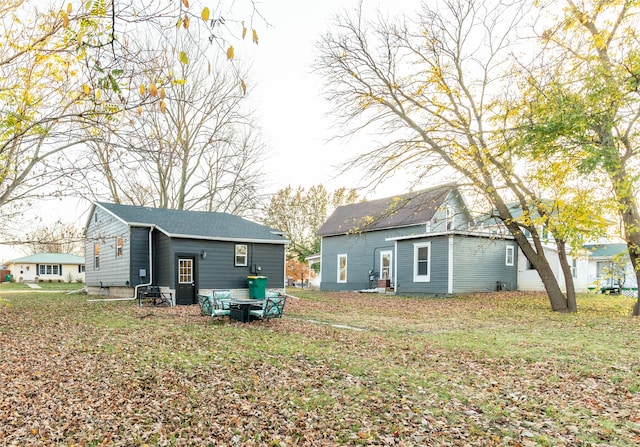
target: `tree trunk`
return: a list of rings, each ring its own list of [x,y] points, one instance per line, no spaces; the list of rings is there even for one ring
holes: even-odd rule
[[[623,226],[623,238],[627,243],[630,260],[636,277],[636,282],[640,287],[640,210],[636,199],[632,191],[628,185],[633,185],[633,176],[628,171],[624,163],[620,161],[617,168],[608,171],[612,181],[614,191],[619,207],[620,216]],[[636,293],[636,302],[633,308],[632,316],[640,316],[640,293]]]
[[[560,312],[568,312],[572,310],[569,307],[568,302],[558,283],[557,279],[547,260],[544,256],[536,255],[536,260],[529,259],[532,264],[536,269],[540,276],[546,291],[553,311]]]
[[[629,249],[632,265],[633,266],[636,278],[636,282],[639,286],[636,292],[636,303],[634,304],[632,316],[640,316],[640,258],[637,253],[633,254],[631,246]]]
[[[488,196],[495,205],[500,218],[514,238],[517,244],[527,258],[538,273],[548,296],[552,310],[558,312],[567,312],[571,311],[566,298],[560,287],[557,279],[547,259],[539,236],[535,228],[529,227],[531,235],[531,241],[523,232],[523,230],[513,217],[502,199],[498,194],[494,192]]]
[[[577,305],[575,291],[575,287],[571,267],[568,263],[566,249],[566,242],[563,240],[556,240],[556,243],[558,250],[559,261],[564,275],[566,291],[567,311],[572,312],[577,312]]]
[[[538,273],[545,288],[553,311],[560,312],[570,312],[567,300],[560,287],[556,277],[547,260],[543,250],[541,244],[537,244],[537,251],[520,229],[517,224],[511,221],[507,225],[518,245],[532,265]]]
[[[640,213],[637,207],[631,204],[631,208],[629,213],[623,214],[623,222],[626,228],[628,228],[626,237],[629,255],[636,279],[636,284],[640,286],[640,231],[637,226],[640,221]],[[636,301],[633,307],[633,316],[640,316],[640,287],[637,288],[636,295]]]

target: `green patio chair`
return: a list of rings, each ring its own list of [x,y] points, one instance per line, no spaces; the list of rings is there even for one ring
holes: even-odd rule
[[[221,308],[224,309],[228,310],[230,307],[230,303],[232,298],[231,291],[227,290],[213,290],[212,295],[215,300],[216,300],[221,304]]]
[[[252,319],[268,320],[274,318],[281,318],[284,310],[284,306],[286,301],[286,296],[278,295],[280,296],[269,296],[264,300],[264,304],[261,309],[250,310],[250,315]]]
[[[219,299],[214,296],[211,296],[199,294],[197,296],[201,311],[201,315],[215,317],[227,316],[230,314],[230,310],[228,306],[225,308]]]
[[[201,315],[206,316],[212,316],[213,306],[213,304],[210,297],[206,295],[204,295],[198,294],[197,297],[201,312]]]
[[[212,317],[228,316],[230,313],[230,303],[231,299],[225,299],[221,298],[214,292],[211,297],[212,307]]]

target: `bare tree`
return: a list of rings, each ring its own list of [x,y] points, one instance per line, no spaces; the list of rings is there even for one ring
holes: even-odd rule
[[[262,185],[264,177],[261,162],[265,156],[265,149],[260,139],[260,133],[245,105],[246,99],[245,92],[236,82],[236,71],[231,71],[225,62],[215,63],[212,71],[200,64],[172,63],[168,51],[153,71],[155,79],[160,78],[166,87],[155,87],[160,106],[145,107],[127,114],[117,123],[105,122],[101,130],[102,141],[91,144],[90,168],[96,170],[87,172],[87,180],[93,184],[97,177],[106,188],[102,190],[92,188],[91,193],[98,197],[107,195],[109,200],[167,208],[221,211],[246,215],[255,211],[263,198]],[[153,81],[142,78],[139,85],[151,85]]]
[[[263,21],[253,2],[220,1],[214,12],[197,0],[161,2],[146,0],[106,0],[87,2],[8,0],[0,5],[0,31],[3,43],[0,47],[0,215],[5,221],[20,217],[23,209],[44,196],[67,194],[75,174],[84,173],[78,149],[86,143],[98,141],[107,131],[97,131],[99,127],[109,124],[111,130],[127,110],[134,110],[143,104],[162,104],[158,97],[150,94],[138,95],[138,85],[132,83],[153,66],[159,55],[173,47],[172,60],[188,66],[191,62],[184,48],[175,48],[177,37],[196,46],[190,58],[203,61],[205,52],[212,47],[222,54],[245,33],[246,25],[252,27]],[[139,46],[135,35],[153,36],[157,41],[153,52]],[[237,88],[246,87],[246,81],[235,70]],[[257,43],[257,30],[251,28],[252,44]],[[237,16],[232,12],[237,8],[247,15]],[[114,154],[106,154],[102,165]]]
[[[304,263],[305,257],[320,251],[320,239],[316,234],[333,210],[339,206],[353,203],[359,199],[358,193],[355,189],[340,188],[332,192],[326,190],[323,185],[314,185],[307,190],[300,186],[295,189],[290,186],[280,190],[271,196],[263,220],[263,224],[285,231],[290,241],[288,249],[289,257]]]
[[[24,243],[29,254],[46,253],[83,254],[83,237],[80,230],[74,224],[66,224],[60,221],[47,226],[41,226],[26,235]]]
[[[518,31],[524,26],[529,7],[527,2],[444,0],[433,4],[424,2],[422,12],[415,21],[392,22],[383,17],[375,21],[366,21],[362,6],[354,13],[335,19],[335,31],[325,36],[319,44],[320,59],[316,67],[326,81],[326,97],[334,105],[348,136],[363,129],[376,129],[383,143],[378,147],[354,159],[351,164],[368,166],[371,174],[382,178],[401,166],[412,166],[420,171],[420,179],[425,179],[446,166],[458,174],[458,182],[471,185],[495,208],[495,217],[504,223],[527,258],[538,272],[547,291],[552,309],[556,311],[576,311],[575,293],[561,235],[556,236],[561,263],[567,279],[567,295],[563,293],[546,256],[542,226],[554,212],[553,207],[546,207],[541,195],[519,173],[516,149],[505,133],[502,102],[514,87],[508,75],[519,40]],[[510,205],[517,202],[517,213]]]

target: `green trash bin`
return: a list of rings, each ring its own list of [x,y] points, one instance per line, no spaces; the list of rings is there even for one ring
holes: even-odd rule
[[[266,291],[267,277],[263,276],[248,276],[247,281],[249,292],[249,299],[266,299]]]
[[[12,274],[6,274],[5,277],[5,282],[11,282],[12,280]]]

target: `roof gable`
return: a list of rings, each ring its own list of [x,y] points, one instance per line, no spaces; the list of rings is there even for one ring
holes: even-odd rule
[[[136,206],[99,202],[94,205],[103,209],[121,220],[130,226],[152,226],[171,237],[204,239],[250,241],[276,243],[288,243],[281,231],[230,214],[217,212],[191,211]]]
[[[364,232],[422,224],[429,222],[446,200],[450,193],[458,188],[454,186],[446,185],[426,190],[370,201],[341,206],[337,208],[318,231],[317,235],[321,237],[356,232]]]

